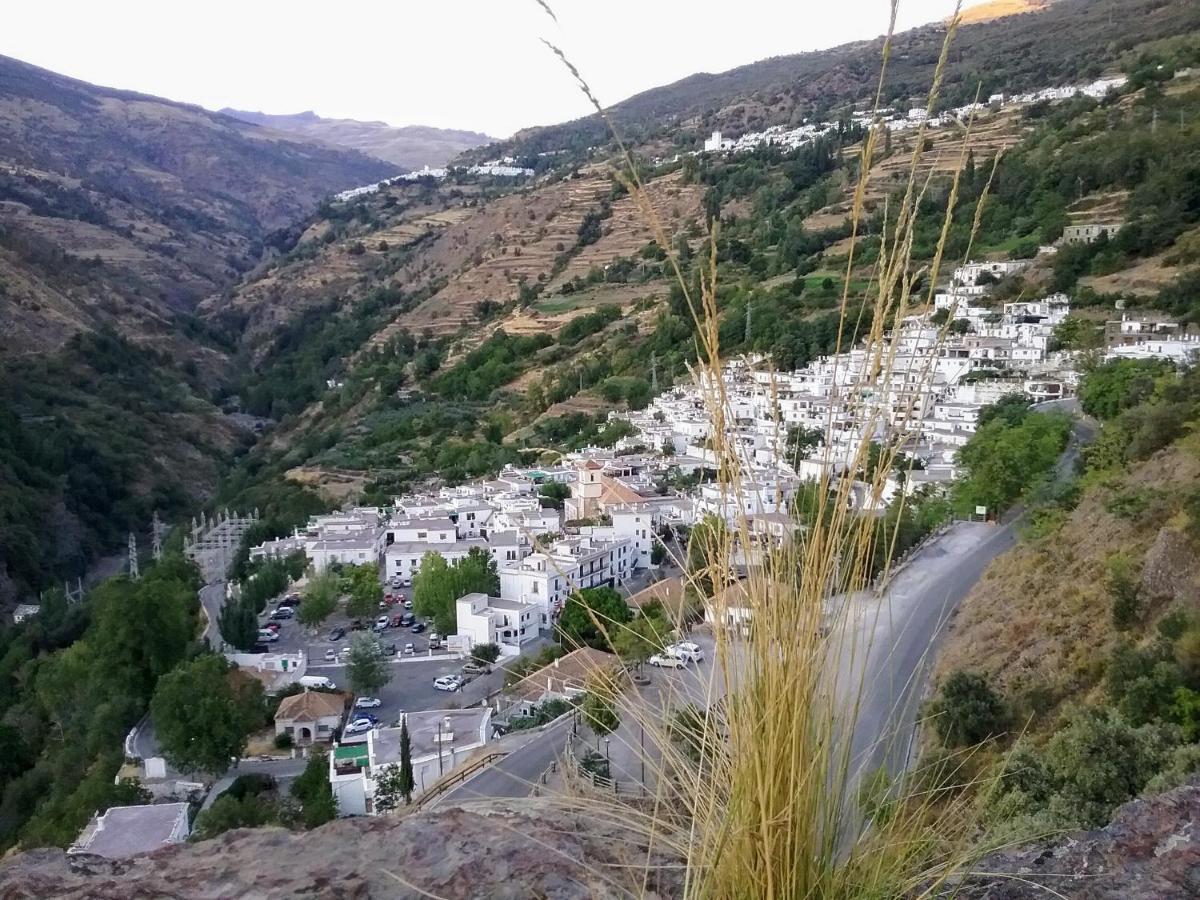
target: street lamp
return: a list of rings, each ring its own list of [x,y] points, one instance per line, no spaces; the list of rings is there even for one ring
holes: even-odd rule
[[[610,738],[604,737],[605,749],[606,764],[610,766]],[[611,770],[610,772],[610,778],[611,776]]]

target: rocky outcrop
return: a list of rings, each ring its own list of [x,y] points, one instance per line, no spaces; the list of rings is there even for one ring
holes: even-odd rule
[[[955,900],[1029,900],[1057,897],[1087,900],[1180,900],[1200,897],[1200,780],[1153,798],[1131,802],[1119,808],[1112,822],[1103,829],[1073,834],[1049,843],[1039,843],[993,854],[979,861],[972,869],[989,874],[971,877],[954,891]]]
[[[36,850],[16,855],[0,866],[0,900],[55,897],[94,900],[201,900],[299,898],[475,898],[568,900],[634,896],[681,897],[682,870],[669,859],[651,857],[656,875],[647,890],[628,873],[645,866],[647,848],[626,827],[562,809],[525,800],[520,811],[495,806],[482,813],[455,808],[423,815],[342,820],[303,834],[276,828],[232,831],[210,841],[167,847],[146,856],[120,861],[66,856],[61,850]]]
[[[683,869],[679,860],[648,851],[640,834],[594,807],[585,812],[534,800],[511,806],[493,805],[482,811],[455,808],[421,815],[343,820],[303,834],[275,828],[233,831],[211,841],[173,846],[142,857],[121,861],[66,856],[60,849],[20,853],[0,864],[0,900],[53,897],[80,900],[213,900],[295,898],[472,898],[574,900],[632,897],[666,900],[683,896]],[[1121,807],[1109,827],[988,855],[970,868],[983,874],[966,877],[945,894],[960,900],[1044,900],[1047,896],[1080,900],[1171,900],[1200,897],[1200,782]]]
[[[1154,542],[1147,552],[1142,570],[1140,587],[1142,595],[1160,603],[1171,601],[1183,604],[1197,604],[1197,586],[1200,581],[1200,562],[1197,558],[1195,542],[1183,531],[1167,527],[1160,530]]]

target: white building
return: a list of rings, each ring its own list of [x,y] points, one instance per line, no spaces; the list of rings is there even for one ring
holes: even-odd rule
[[[504,648],[516,649],[539,635],[541,616],[537,606],[519,601],[491,598],[483,593],[471,593],[456,600],[457,634],[467,639],[464,650],[482,644],[494,643]]]
[[[557,540],[547,548],[533,552],[517,563],[499,568],[502,598],[535,605],[540,613],[539,627],[549,627],[554,623],[570,593],[580,589],[605,586],[617,587],[627,579],[632,569],[634,550],[631,539],[604,540],[586,536]]]

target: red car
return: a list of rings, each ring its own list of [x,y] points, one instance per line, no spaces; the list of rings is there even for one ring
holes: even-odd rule
[[[399,615],[391,617],[390,623],[390,627],[397,628],[402,626],[402,622],[403,616]]]
[[[270,622],[264,626],[267,629],[277,633],[281,627],[278,622]]]

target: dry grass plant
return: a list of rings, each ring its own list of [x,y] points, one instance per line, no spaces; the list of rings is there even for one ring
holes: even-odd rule
[[[973,122],[958,123],[966,130],[935,257],[926,267],[913,266],[912,251],[919,206],[933,176],[919,177],[926,125],[917,130],[904,192],[886,206],[884,243],[865,298],[850,293],[870,174],[884,131],[878,123],[870,129],[861,147],[836,353],[858,347],[839,418],[826,421],[822,477],[805,488],[794,537],[777,547],[758,541],[745,502],[755,468],[725,427],[732,419],[719,340],[717,243],[719,222],[714,221],[700,269],[698,296],[651,204],[631,154],[610,120],[624,180],[684,292],[696,328],[697,362],[693,373],[713,424],[711,436],[722,504],[733,513],[728,527],[696,528],[688,555],[706,560],[684,574],[690,591],[708,606],[716,657],[683,673],[665,672],[646,690],[630,684],[625,665],[593,673],[593,683],[614,695],[623,726],[612,737],[645,767],[643,790],[618,794],[572,777],[560,793],[541,791],[540,803],[565,805],[597,821],[623,826],[647,853],[623,870],[600,873],[616,894],[640,896],[656,888],[662,856],[679,860],[684,896],[699,898],[843,898],[929,896],[943,892],[971,863],[972,809],[958,788],[973,776],[970,752],[943,759],[935,769],[876,775],[850,750],[864,691],[912,689],[912,685],[871,685],[859,675],[875,630],[855,623],[889,615],[886,596],[873,591],[871,562],[881,541],[890,559],[897,539],[861,508],[882,504],[887,476],[914,433],[910,419],[919,392],[933,381],[932,359],[950,326],[938,328],[917,368],[890,337],[903,320],[929,305],[941,268]],[[907,748],[913,724],[899,716],[870,740],[872,754]],[[869,439],[858,441],[853,454],[839,455],[834,432],[849,425],[861,436],[887,434],[868,476]],[[928,108],[936,108],[945,64],[959,21],[955,10],[929,92]],[[600,116],[609,119],[581,74],[559,48],[548,42]],[[875,109],[883,96],[898,0],[893,0]],[[728,562],[741,556],[753,558],[742,580],[735,579]],[[593,618],[610,642],[626,624]],[[881,402],[870,386],[891,379],[898,387]],[[783,447],[786,428],[777,419],[775,444]],[[751,610],[749,627],[739,624],[743,607]]]

